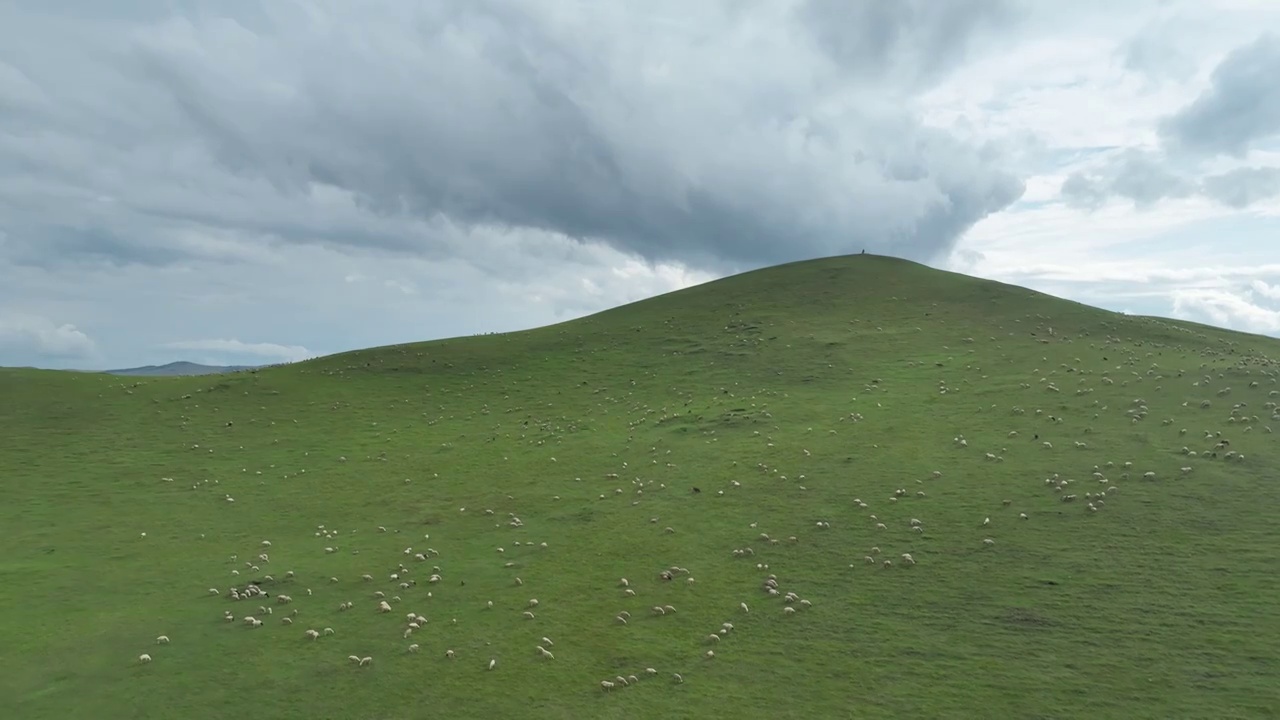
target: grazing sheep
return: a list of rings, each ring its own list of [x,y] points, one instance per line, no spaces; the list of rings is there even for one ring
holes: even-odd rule
[[[496,665],[496,659],[491,659],[488,664],[488,670],[492,670],[495,669]]]
[[[309,629],[304,632],[305,637],[315,640],[320,637],[320,633],[313,629]]]
[[[372,663],[372,658],[367,656],[359,659],[359,666],[363,667]]]
[[[606,680],[601,681],[600,685],[603,691],[608,691],[612,690],[615,686],[613,682]]]
[[[455,656],[455,652],[451,649],[447,649],[445,653],[446,658],[449,659],[453,659]]]
[[[150,655],[145,653],[140,655],[138,659],[140,663],[149,663],[153,660]]]
[[[407,652],[412,653],[416,653],[419,651],[420,647],[417,643],[408,645]]]
[[[165,635],[159,635],[156,640],[157,644],[168,644],[170,641],[169,637]]]

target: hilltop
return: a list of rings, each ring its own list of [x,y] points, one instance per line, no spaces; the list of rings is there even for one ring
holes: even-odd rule
[[[107,374],[127,376],[193,376],[230,373],[254,369],[259,366],[213,366],[183,361],[177,361],[158,366],[151,365],[132,368],[109,370],[103,371]]]
[[[1280,712],[1280,575],[1277,382],[1280,341],[1185,322],[1124,316],[1019,288],[869,254],[795,263],[731,277],[542,329],[364,350],[233,375],[141,379],[47,371],[0,371],[0,570],[0,693],[16,718],[423,717],[621,718],[818,717],[1271,717]],[[251,580],[292,602],[241,598]]]

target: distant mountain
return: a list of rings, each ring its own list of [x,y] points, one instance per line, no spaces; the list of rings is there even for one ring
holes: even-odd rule
[[[211,366],[188,362],[179,361],[157,366],[147,366],[103,371],[107,374],[130,376],[190,376],[228,373],[254,369],[259,366]]]

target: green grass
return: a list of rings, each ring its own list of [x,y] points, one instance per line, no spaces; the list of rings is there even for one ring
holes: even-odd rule
[[[21,370],[0,373],[0,718],[507,718],[1256,718],[1280,716],[1280,466],[1276,340],[1172,321],[1118,315],[1025,290],[876,256],[850,256],[760,270],[534,331],[371,349],[242,375],[147,379]],[[258,601],[208,596],[269,572],[294,602],[261,616]],[[789,616],[760,587],[768,574],[813,605]],[[271,561],[254,574],[244,565],[267,539]],[[388,577],[402,562],[419,585],[403,591]],[[389,615],[376,613],[375,590],[402,597]],[[687,567],[696,584],[658,579],[668,566]],[[600,680],[635,674],[640,682],[603,693]],[[408,640],[402,637],[409,610],[430,620]],[[1244,460],[1227,459],[1205,432],[1220,433]],[[733,624],[708,661],[708,634]],[[1051,474],[1075,481],[1061,494],[1044,484]],[[536,656],[541,637],[552,638],[554,661]],[[865,564],[875,545],[894,567]],[[1085,497],[1115,487],[1093,513]],[[336,634],[309,642],[302,632],[327,627]],[[540,599],[534,620],[521,617],[529,598]],[[257,630],[237,622],[247,614],[266,620]],[[374,658],[371,667],[352,667],[349,654]],[[676,613],[654,618],[652,605],[674,605]],[[415,562],[404,549],[440,555]]]

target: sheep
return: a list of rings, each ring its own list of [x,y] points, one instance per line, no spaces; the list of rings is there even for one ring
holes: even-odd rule
[[[673,673],[673,680],[678,684],[683,684],[684,680],[683,676],[679,673]]]
[[[749,608],[745,602],[741,602],[740,607],[744,613],[745,613],[749,612]]]
[[[168,644],[170,641],[169,637],[165,635],[161,635],[156,638],[157,644]]]
[[[496,659],[491,659],[488,664],[488,670],[492,670],[495,669],[496,665]]]
[[[704,657],[708,659],[712,659],[716,656],[713,650],[709,650],[705,653]]]
[[[608,691],[612,690],[615,686],[613,682],[607,680],[603,680],[600,684],[603,691]]]
[[[421,647],[415,643],[408,646],[407,652],[412,653],[417,653]]]
[[[149,663],[153,660],[149,654],[144,653],[139,656],[139,662],[144,664]]]
[[[554,646],[554,643],[548,638],[544,636],[540,639],[545,645],[550,646]]]
[[[304,632],[305,637],[315,640],[320,637],[320,633],[313,629],[309,629]]]
[[[331,627],[325,627],[323,630],[323,634],[327,636],[328,635],[333,635],[335,632],[333,628]]]
[[[453,659],[455,656],[455,652],[451,649],[447,649],[445,652],[445,657],[448,659]]]
[[[535,617],[534,613],[528,611],[524,611],[523,616],[527,619],[534,619]]]
[[[360,658],[358,663],[360,667],[362,667],[371,664],[372,658],[367,656],[366,657]]]

